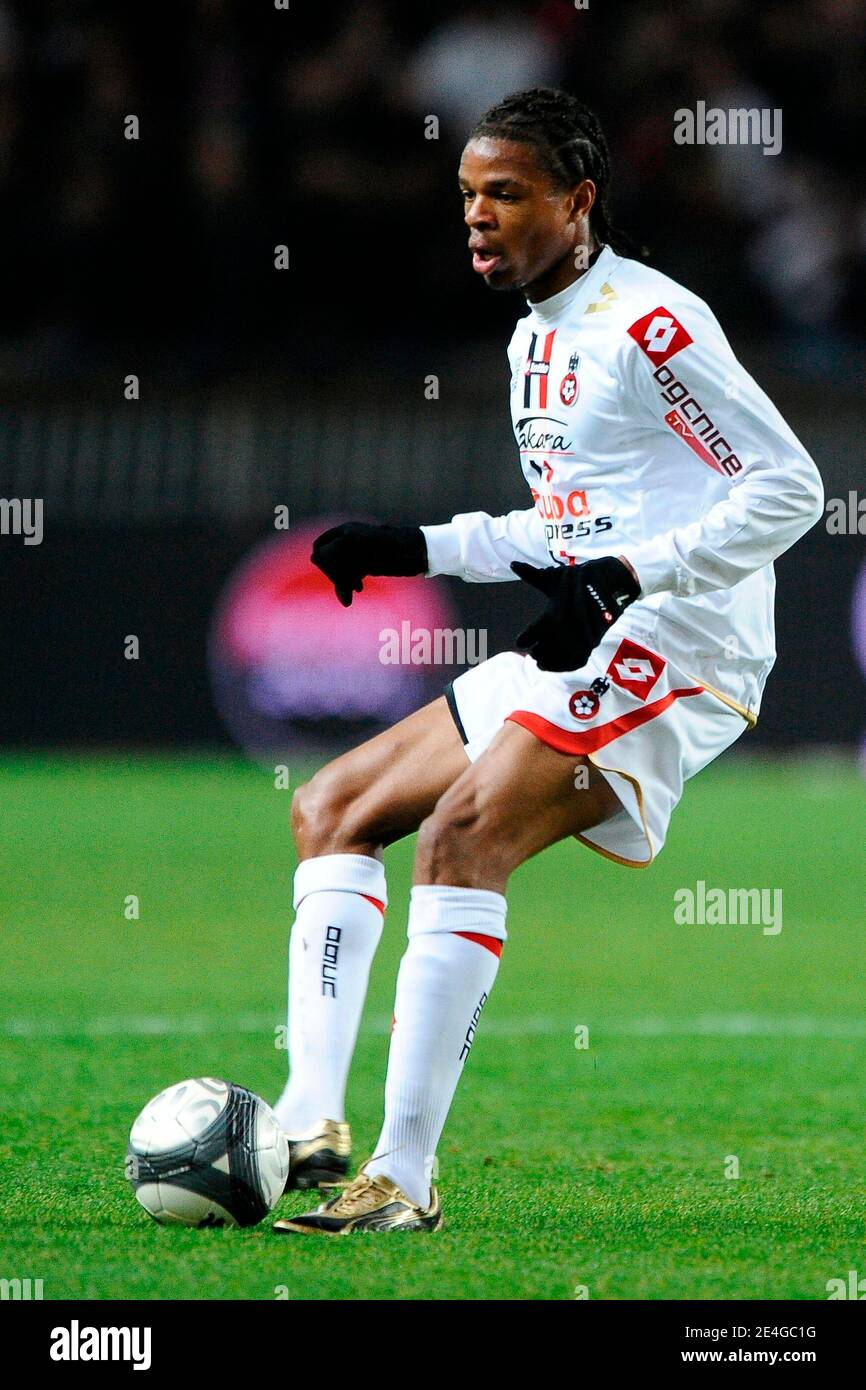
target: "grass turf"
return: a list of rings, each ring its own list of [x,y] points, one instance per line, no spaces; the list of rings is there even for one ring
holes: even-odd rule
[[[274,1045],[283,1010],[292,856],[286,825],[289,796],[263,772],[231,757],[9,757],[0,766],[5,832],[0,843],[0,927],[3,944],[0,1278],[43,1279],[45,1298],[571,1299],[583,1285],[592,1299],[823,1299],[828,1279],[866,1271],[863,1139],[866,1088],[861,869],[864,784],[838,765],[745,762],[731,756],[688,785],[663,855],[648,872],[618,868],[574,843],[556,847],[515,875],[510,893],[509,940],[438,1154],[446,1228],[434,1237],[274,1238],[267,1222],[247,1232],[160,1229],[139,1209],[122,1175],[130,1122],[149,1095],[187,1075],[225,1075],[273,1100],[282,1083],[287,1055]],[[403,949],[411,841],[386,853],[391,902],[350,1082],[349,1107],[357,1160],[369,1154],[378,1132],[395,972]],[[764,936],[760,926],[679,926],[673,921],[674,891],[702,879],[710,886],[783,888],[782,933]],[[279,1205],[280,1214],[306,1209],[310,1197],[294,1193]],[[129,894],[140,897],[139,920],[123,916]],[[579,1025],[589,1028],[589,1048],[574,1047]]]

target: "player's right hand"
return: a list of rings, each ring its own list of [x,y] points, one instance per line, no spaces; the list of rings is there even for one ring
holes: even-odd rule
[[[363,577],[370,575],[411,576],[426,573],[428,566],[426,540],[420,528],[355,522],[349,522],[331,528],[315,539],[310,560],[333,582],[339,602],[346,607],[351,606],[353,594],[363,592]]]

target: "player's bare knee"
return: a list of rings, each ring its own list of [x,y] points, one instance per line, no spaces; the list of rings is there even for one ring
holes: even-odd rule
[[[315,794],[310,781],[297,787],[292,795],[291,814],[291,824],[293,836],[300,850],[314,837],[315,829],[315,814],[314,810]]]
[[[335,765],[328,765],[295,791],[292,804],[292,831],[298,851],[303,859],[331,853],[375,854],[382,840],[379,809],[368,789],[362,790]]]
[[[347,793],[327,767],[313,776],[310,781],[299,786],[293,795],[291,817],[293,835],[300,854],[306,858],[332,851],[334,841],[339,835],[347,804]]]
[[[503,885],[512,867],[505,844],[493,833],[490,820],[479,805],[463,800],[455,803],[446,796],[419,828],[415,866],[415,882],[470,887],[489,887]]]
[[[440,883],[453,885],[458,883],[461,858],[459,841],[452,820],[437,809],[419,827],[415,861],[417,881],[431,884]]]

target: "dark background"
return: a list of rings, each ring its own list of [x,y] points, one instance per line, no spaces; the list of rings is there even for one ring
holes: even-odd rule
[[[215,600],[234,567],[254,543],[273,534],[273,507],[288,504],[294,522],[337,513],[430,523],[479,506],[494,513],[527,503],[508,420],[506,344],[524,300],[490,294],[470,272],[455,172],[466,133],[485,108],[508,91],[542,83],[566,86],[599,111],[612,147],[614,220],[650,249],[650,262],[708,299],[736,349],[817,459],[830,498],[865,491],[864,448],[866,196],[866,6],[846,0],[754,6],[742,0],[568,4],[299,4],[283,12],[260,0],[140,5],[31,1],[0,5],[0,183],[4,240],[0,350],[0,497],[43,497],[46,535],[40,547],[0,535],[2,738],[8,743],[217,741],[227,738],[209,691],[205,644]],[[817,528],[779,563],[778,660],[752,746],[808,741],[856,742],[866,728],[866,686],[851,649],[851,597],[864,539]],[[676,146],[673,112],[696,104],[782,108],[783,150],[774,158],[753,147]],[[489,628],[491,652],[510,645],[528,610],[518,585],[470,586],[450,584],[466,625]],[[123,661],[123,636],[139,633],[147,660]],[[274,270],[274,246],[289,246],[290,270]],[[140,400],[124,399],[124,378],[139,376]],[[138,116],[140,139],[124,139],[124,118]],[[439,400],[424,397],[427,375],[439,377]],[[426,116],[439,117],[439,139],[425,139]]]

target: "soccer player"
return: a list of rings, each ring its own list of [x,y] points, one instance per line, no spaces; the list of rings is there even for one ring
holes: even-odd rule
[[[345,1085],[387,897],[382,848],[418,829],[407,947],[399,969],[386,1084],[384,1124],[372,1158],[317,1210],[275,1223],[275,1231],[337,1235],[364,1230],[435,1230],[442,1224],[439,1196],[431,1183],[433,1157],[496,975],[506,934],[506,889],[511,871],[555,842],[571,837],[620,864],[643,867],[660,851],[684,784],[754,724],[774,657],[774,561],[820,518],[822,481],[806,450],[735,356],[710,308],[693,293],[632,257],[608,217],[609,157],[596,115],[566,92],[539,88],[509,96],[483,116],[463,150],[458,176],[473,268],[492,290],[520,290],[529,305],[508,346],[513,426],[533,505],[496,518],[479,511],[421,527],[345,523],[318,537],[312,555],[347,607],[368,575],[457,575],[470,582],[522,581],[538,592],[538,616],[517,639],[517,646],[459,675],[441,698],[321,770],[295,795],[293,825],[298,854],[289,960],[289,1082],[275,1109],[292,1147],[289,1187],[338,1184],[348,1171],[350,1140],[344,1109]]]

